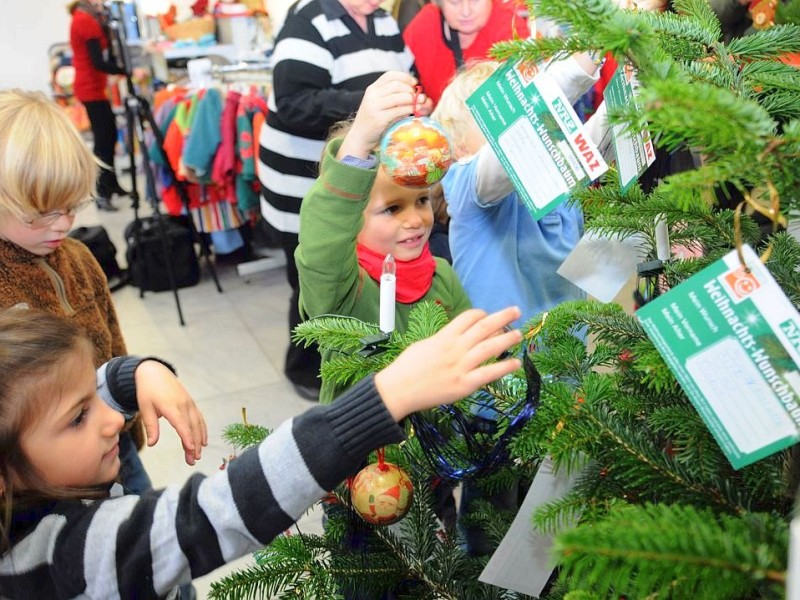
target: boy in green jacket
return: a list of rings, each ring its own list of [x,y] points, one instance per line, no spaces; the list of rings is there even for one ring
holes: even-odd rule
[[[379,166],[375,151],[385,130],[396,121],[413,113],[417,99],[415,78],[405,73],[387,72],[367,89],[355,119],[345,137],[332,140],[325,148],[318,179],[302,202],[300,216],[300,243],[295,255],[300,279],[300,309],[305,318],[329,314],[350,316],[372,323],[379,323],[379,284],[383,260],[388,253],[396,260],[396,289],[395,328],[402,333],[407,328],[409,312],[420,301],[432,301],[441,304],[452,318],[470,307],[470,302],[452,267],[444,260],[431,255],[427,242],[434,224],[428,189],[402,187],[394,182]],[[320,396],[321,403],[331,403],[343,390],[323,381]],[[323,363],[331,358],[331,350],[323,353]],[[430,109],[427,101],[422,110]]]

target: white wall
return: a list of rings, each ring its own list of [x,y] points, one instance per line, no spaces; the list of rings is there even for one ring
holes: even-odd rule
[[[36,89],[50,93],[48,48],[53,44],[61,42],[68,42],[70,17],[66,10],[67,0],[3,0],[0,4],[3,13],[0,19],[0,90],[15,87],[26,89]],[[296,0],[265,0],[265,4],[272,13],[275,20],[282,23],[286,10]],[[183,10],[187,10],[193,0],[172,0]],[[393,0],[385,0],[384,4],[390,8]]]
[[[55,43],[68,41],[69,16],[66,10],[67,0],[11,0],[2,2],[3,17],[0,21],[0,79],[0,88],[5,89],[15,87],[26,89],[37,89],[49,93],[49,69],[48,48]]]

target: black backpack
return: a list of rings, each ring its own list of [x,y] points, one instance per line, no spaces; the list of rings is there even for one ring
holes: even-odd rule
[[[69,237],[79,240],[87,246],[100,265],[107,278],[109,287],[112,292],[127,284],[127,273],[119,265],[116,259],[116,248],[109,238],[107,230],[102,226],[93,226],[76,228],[69,233]]]
[[[127,244],[126,256],[130,281],[135,286],[146,291],[165,291],[171,289],[167,265],[167,259],[160,232],[159,219],[163,225],[164,237],[167,241],[176,288],[195,286],[200,280],[199,264],[194,244],[193,233],[185,216],[154,215],[134,221],[127,225],[124,233]],[[136,237],[137,223],[139,233]]]

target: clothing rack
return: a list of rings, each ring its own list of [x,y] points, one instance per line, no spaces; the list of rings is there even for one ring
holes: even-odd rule
[[[271,85],[272,81],[272,70],[269,61],[241,62],[236,64],[226,65],[212,64],[209,75],[216,80],[225,83],[241,82],[246,83],[255,83]],[[258,259],[242,263],[237,265],[237,272],[240,277],[246,278],[259,273],[285,266],[286,262],[285,254],[280,250],[269,251]]]
[[[257,62],[242,62],[230,65],[211,65],[211,76],[223,82],[254,82],[265,84],[272,84],[272,71],[268,61],[259,61]]]

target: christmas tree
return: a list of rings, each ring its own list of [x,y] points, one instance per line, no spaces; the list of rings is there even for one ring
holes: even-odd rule
[[[539,510],[531,527],[554,534],[558,582],[546,592],[553,598],[777,598],[786,595],[789,529],[800,472],[796,448],[786,449],[736,471],[638,321],[617,305],[587,301],[564,304],[526,324],[527,339],[519,350],[532,358],[543,382],[535,416],[511,439],[510,453],[494,474],[478,473],[487,486],[502,486],[505,480],[532,475],[542,458],[550,455],[558,468],[579,474],[572,492]],[[655,259],[655,219],[666,218],[672,242],[693,250],[691,257],[664,262],[661,274],[649,280],[649,293],[665,293],[744,243],[754,247],[794,307],[800,305],[800,243],[783,231],[791,214],[800,208],[800,71],[779,60],[787,53],[800,53],[800,26],[782,23],[723,45],[719,22],[705,0],[676,0],[672,12],[656,13],[619,9],[608,0],[539,0],[529,6],[533,14],[563,25],[564,37],[510,41],[493,49],[499,59],[536,61],[583,51],[610,53],[635,67],[640,84],[638,105],[610,112],[610,119],[638,132],[647,125],[661,154],[688,150],[699,160],[697,168],[668,175],[646,192],[637,186],[622,191],[612,170],[598,185],[581,191],[574,199],[583,205],[588,229],[610,237],[642,236]],[[378,598],[385,589],[405,598],[515,598],[524,596],[476,581],[486,560],[465,556],[455,535],[441,535],[422,483],[410,512],[395,528],[363,526],[360,548],[342,548],[357,519],[349,510],[346,490],[336,492],[325,535],[282,537],[257,555],[257,566],[216,583],[213,594],[218,598],[294,597],[337,598],[346,590],[358,590],[363,598]],[[377,353],[362,352],[365,340],[378,331],[373,325],[332,317],[301,325],[300,338],[345,350],[350,355],[325,366],[322,376],[350,382],[381,367],[407,345],[441,327],[444,317],[434,306],[422,306],[405,335],[393,335]],[[420,457],[431,452],[414,434],[402,450],[388,450],[391,461],[404,463],[418,482],[431,475]],[[522,373],[488,391],[514,408],[532,381]],[[484,510],[472,517],[499,541],[512,517]],[[241,447],[254,443],[265,434],[245,424],[229,428],[229,439]],[[587,346],[573,333],[583,327],[592,342]]]

